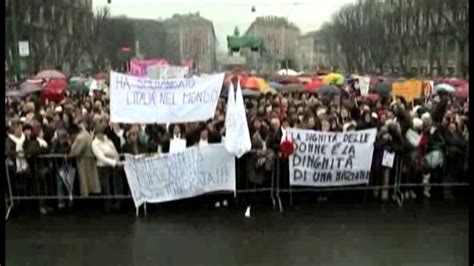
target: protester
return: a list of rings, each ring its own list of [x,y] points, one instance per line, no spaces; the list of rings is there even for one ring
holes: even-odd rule
[[[98,123],[95,128],[95,137],[91,144],[93,153],[97,159],[97,168],[101,186],[101,190],[104,195],[123,195],[123,186],[121,177],[117,175],[113,168],[118,168],[123,166],[123,162],[120,162],[120,157],[113,143],[105,134],[105,125]],[[106,211],[110,211],[112,202],[111,200],[107,199],[104,206]],[[120,204],[117,200],[114,207],[116,209],[120,209]]]
[[[316,93],[304,92],[285,92],[273,95],[267,94],[252,98],[244,97],[253,152],[248,155],[249,175],[245,177],[254,184],[261,185],[270,180],[270,173],[276,166],[275,159],[280,158],[281,181],[288,179],[288,159],[281,159],[280,143],[288,139],[287,128],[293,128],[314,130],[325,132],[344,132],[376,128],[378,132],[374,149],[371,184],[384,187],[373,190],[376,200],[388,201],[394,191],[385,187],[395,184],[397,166],[402,174],[402,183],[423,184],[421,191],[413,188],[402,188],[404,199],[431,198],[435,190],[430,184],[444,182],[454,183],[468,181],[467,176],[469,143],[468,134],[468,102],[440,92],[435,98],[407,103],[402,97],[391,102],[387,96],[374,101],[363,100],[359,95],[357,79],[349,83],[349,94],[341,94],[339,100],[325,99]],[[164,125],[121,125],[110,122],[108,96],[100,93],[93,95],[70,93],[61,103],[36,101],[32,98],[21,100],[7,99],[5,108],[6,135],[6,154],[9,159],[9,171],[19,177],[30,171],[31,167],[37,167],[34,162],[25,160],[24,154],[38,156],[46,151],[36,152],[38,146],[57,154],[67,154],[75,160],[78,172],[81,196],[87,197],[92,193],[122,193],[121,188],[117,187],[118,191],[110,191],[115,185],[114,173],[122,172],[119,154],[124,153],[135,155],[149,153],[168,153],[172,141],[184,141],[186,147],[195,146],[203,147],[215,143],[223,143],[225,136],[226,99],[222,98],[218,101],[214,118],[205,122]],[[382,166],[382,157],[386,152],[395,154],[395,166]],[[447,188],[441,191],[444,198],[450,199],[457,196],[452,189]],[[64,160],[53,170],[74,168],[69,161]],[[64,195],[68,189],[64,184],[58,186],[58,195]],[[64,207],[64,202],[59,202],[60,209]]]
[[[101,193],[101,187],[98,176],[97,169],[96,161],[93,154],[92,149],[92,137],[90,133],[85,130],[83,126],[80,126],[76,124],[71,124],[69,128],[69,133],[73,142],[69,154],[70,157],[76,158],[77,169],[79,176],[81,196],[86,197],[91,193],[97,194]]]

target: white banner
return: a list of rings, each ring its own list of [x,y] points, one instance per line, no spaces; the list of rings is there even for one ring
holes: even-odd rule
[[[195,77],[183,79],[170,79],[160,80],[128,75],[115,72],[111,72],[110,79],[110,112],[111,122],[118,123],[139,123],[143,124],[162,123],[181,123],[203,121],[213,118],[221,90],[224,78],[224,73],[217,74],[200,77]]]
[[[370,77],[368,76],[359,76],[358,78],[359,82],[359,86],[360,92],[362,96],[365,96],[369,94],[370,86]]]
[[[19,55],[22,57],[28,57],[30,54],[29,46],[29,42],[27,41],[19,41],[18,43],[19,51]]]
[[[226,151],[222,144],[213,144],[203,147],[193,146],[182,152],[171,154],[165,154],[153,157],[134,157],[131,155],[126,156],[125,166],[124,167],[131,192],[136,208],[146,202],[155,203],[170,201],[197,196],[205,193],[219,191],[236,191],[235,164],[235,157]]]
[[[149,78],[154,79],[180,79],[185,78],[188,73],[189,73],[189,68],[187,67],[175,66],[164,66],[154,65],[156,66],[151,66],[147,67],[147,74]]]
[[[295,153],[290,158],[290,185],[305,186],[315,186],[320,187],[365,184],[369,182],[372,159],[377,130],[373,129],[342,133],[327,133],[310,130],[294,129],[287,130],[296,145]]]

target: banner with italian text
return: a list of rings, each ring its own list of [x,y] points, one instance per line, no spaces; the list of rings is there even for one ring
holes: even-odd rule
[[[289,129],[288,133],[295,143],[296,148],[294,154],[289,157],[290,185],[299,186],[309,186],[322,187],[367,184],[369,183],[372,159],[377,130],[373,129],[340,133],[326,132],[298,129]]]
[[[111,122],[118,123],[133,123],[150,124],[181,123],[203,121],[213,118],[217,104],[221,91],[224,78],[224,73],[210,75],[199,77],[194,76],[189,78],[177,79],[166,79],[160,80],[143,77],[138,77],[115,72],[111,72],[110,79],[110,116]]]
[[[193,197],[211,192],[220,191],[231,191],[235,193],[236,189],[235,164],[235,157],[227,151],[223,144],[212,144],[207,146],[194,146],[177,153],[159,155],[152,157],[138,157],[130,155],[126,155],[124,167],[132,196],[136,207],[138,207],[146,202],[151,203],[157,203]]]

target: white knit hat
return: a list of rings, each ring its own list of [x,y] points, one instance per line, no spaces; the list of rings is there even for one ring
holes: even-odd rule
[[[431,119],[431,114],[429,112],[425,112],[421,117],[422,121],[423,120]]]
[[[421,129],[422,125],[423,125],[423,121],[420,119],[416,117],[415,118],[414,117],[412,121],[413,125],[413,128],[416,129]]]

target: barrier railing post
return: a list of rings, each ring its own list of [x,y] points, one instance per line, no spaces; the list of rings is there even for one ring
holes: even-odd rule
[[[283,212],[283,208],[280,196],[280,187],[281,183],[280,176],[280,160],[277,156],[276,160],[277,162],[276,172],[277,184],[277,192],[278,190],[277,196],[279,207],[280,212]]]
[[[6,198],[6,211],[5,220],[8,220],[11,210],[13,207],[14,202],[13,201],[13,195],[11,185],[10,174],[8,165],[8,161],[6,159],[5,163],[6,175],[8,191],[8,201]]]
[[[274,195],[275,178],[275,169],[272,169],[271,174],[271,196],[273,207],[274,210],[276,206],[276,203]]]

